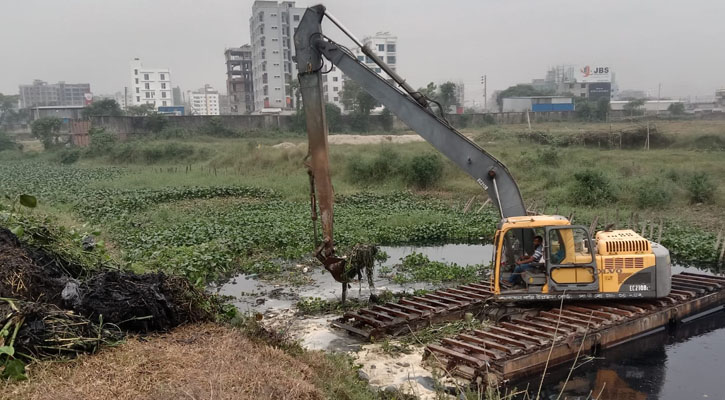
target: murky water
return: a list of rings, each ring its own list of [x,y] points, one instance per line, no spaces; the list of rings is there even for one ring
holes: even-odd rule
[[[681,325],[670,331],[662,330],[638,340],[604,351],[595,358],[583,358],[567,380],[571,364],[550,369],[545,378],[541,394],[542,399],[562,399],[663,399],[667,400],[692,399],[714,399],[725,400],[725,311],[721,310]],[[327,272],[320,268],[307,271],[313,283],[299,287],[277,286],[241,275],[217,289],[218,293],[234,296],[236,305],[242,310],[252,310],[274,314],[290,308],[302,297],[339,298],[340,284],[334,281]],[[489,264],[493,250],[491,245],[451,245],[424,247],[407,246],[382,248],[390,257],[381,266],[392,266],[405,256],[414,252],[423,253],[432,260],[456,263],[460,265]],[[299,336],[305,347],[338,351],[357,350],[361,343],[357,339],[337,330],[329,329],[329,317],[295,321],[287,328],[302,332]],[[376,290],[407,291],[432,287],[425,283],[398,285],[376,274],[375,279]],[[541,376],[510,383],[510,387],[531,388],[530,393],[535,396]],[[356,285],[349,292],[349,296],[367,299],[370,293],[365,283],[359,292]],[[684,271],[706,273],[696,268],[673,267],[673,274]]]
[[[561,399],[579,399],[594,398],[603,400],[616,399],[656,399],[660,400],[711,399],[725,400],[725,390],[722,385],[725,380],[725,313],[722,309],[680,325],[670,330],[663,329],[645,337],[604,351],[595,358],[583,358],[567,380],[572,364],[567,364],[551,369],[545,377],[541,395],[541,399],[556,399],[562,392]],[[531,388],[530,395],[535,397],[541,378],[540,376],[513,382],[508,385],[520,389]],[[672,272],[710,273],[693,267],[687,268],[675,266]]]
[[[300,298],[315,297],[325,299],[332,299],[339,298],[341,290],[340,283],[336,282],[329,273],[320,267],[309,269],[306,275],[312,281],[310,284],[294,287],[287,285],[276,285],[243,275],[239,275],[223,285],[211,289],[220,294],[235,297],[234,303],[241,311],[249,311],[264,312],[275,309],[286,309],[292,307]],[[421,253],[427,256],[430,260],[454,263],[462,266],[477,264],[488,264],[492,259],[493,245],[488,245],[447,244],[449,245],[420,247],[412,246],[388,247],[381,247],[389,256],[387,260],[376,267],[374,278],[375,291],[389,290],[395,292],[411,292],[417,289],[429,289],[435,287],[425,282],[419,282],[404,284],[397,284],[379,275],[380,267],[390,267],[399,263],[402,258],[414,252]],[[366,299],[371,295],[366,281],[359,285],[354,282],[348,292],[348,298],[354,298]]]

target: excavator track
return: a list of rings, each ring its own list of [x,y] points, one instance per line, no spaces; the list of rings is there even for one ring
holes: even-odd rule
[[[427,346],[425,355],[454,376],[491,384],[519,378],[541,371],[547,363],[549,367],[574,360],[578,353],[582,356],[638,338],[676,323],[694,318],[699,315],[722,309],[725,302],[725,277],[685,273],[672,276],[672,291],[670,295],[661,299],[594,302],[564,302],[563,307],[555,307],[504,322],[495,323],[485,329],[469,331]]]
[[[389,302],[382,305],[376,305],[346,313],[338,321],[333,321],[332,325],[368,339],[405,334],[431,324],[461,319],[465,313],[478,311],[493,298],[493,290],[489,281],[459,286],[454,288],[442,289],[421,296],[403,297],[397,303]]]

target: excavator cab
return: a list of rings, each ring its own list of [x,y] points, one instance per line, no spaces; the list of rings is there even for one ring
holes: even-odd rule
[[[505,218],[500,223],[495,236],[494,285],[496,295],[504,299],[519,300],[548,298],[560,293],[596,293],[599,289],[595,252],[593,242],[586,228],[582,226],[573,226],[562,216],[527,216]],[[530,269],[520,274],[524,285],[506,289],[502,282],[509,280],[516,266],[516,261],[532,254],[534,250],[532,241],[526,239],[539,236],[543,238],[544,254],[538,262],[532,264]]]

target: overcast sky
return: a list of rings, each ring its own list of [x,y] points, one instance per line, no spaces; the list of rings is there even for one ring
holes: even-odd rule
[[[480,75],[487,74],[489,92],[543,76],[549,66],[564,64],[609,66],[615,73],[620,89],[640,89],[657,96],[658,83],[662,85],[662,96],[711,96],[725,84],[725,0],[697,0],[681,1],[659,0],[436,0],[326,0],[327,9],[359,37],[379,31],[388,31],[398,36],[398,71],[417,88],[430,81],[452,80],[465,82],[467,101],[483,96]],[[130,79],[129,60],[139,56],[147,67],[170,67],[173,83],[185,90],[196,89],[208,83],[225,92],[224,48],[249,42],[248,22],[253,0],[0,0],[0,93],[17,94],[19,84],[38,79],[49,81],[89,82],[94,94],[120,92]],[[320,1],[297,1],[298,6],[314,5]]]

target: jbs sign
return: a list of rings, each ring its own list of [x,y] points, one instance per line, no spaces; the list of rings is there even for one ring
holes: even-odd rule
[[[611,77],[610,68],[607,66],[592,66],[588,65],[581,68],[579,72],[580,72],[577,80],[580,82],[611,82]]]

